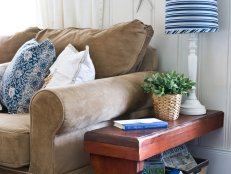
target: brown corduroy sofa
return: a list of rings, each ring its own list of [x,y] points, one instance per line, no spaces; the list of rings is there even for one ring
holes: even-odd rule
[[[71,28],[61,30],[30,28],[22,32],[17,33],[12,36],[0,37],[0,63],[9,62],[13,57],[19,47],[28,40],[35,38],[39,41],[48,38],[54,43],[57,55],[70,43],[75,46],[78,50],[83,50],[86,44],[90,46],[90,54],[96,70],[96,80],[73,86],[45,89],[38,91],[31,100],[30,109],[30,113],[26,114],[18,114],[12,115],[5,113],[0,113],[0,167],[19,172],[23,170],[35,174],[89,174],[93,172],[89,163],[89,155],[83,151],[83,138],[85,132],[94,129],[109,125],[112,119],[122,115],[130,115],[144,112],[151,107],[151,103],[150,96],[144,93],[141,87],[145,73],[156,68],[157,62],[154,49],[148,46],[150,40],[153,34],[153,30],[151,26],[145,25],[137,20],[129,22],[118,24],[103,30]]]

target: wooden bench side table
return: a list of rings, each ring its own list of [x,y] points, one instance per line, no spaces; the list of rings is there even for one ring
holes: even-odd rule
[[[223,127],[224,113],[220,111],[216,111],[208,110],[206,115],[195,116],[181,115],[177,120],[173,121],[169,121],[169,127],[164,129],[150,129],[140,130],[124,131],[118,128],[111,126],[87,132],[84,137],[84,147],[86,152],[90,153],[91,159],[92,164],[96,174],[104,174],[108,173],[113,174],[133,174],[142,172],[144,165],[143,161],[148,158],[152,156],[160,153],[164,151],[192,140],[217,129]]]

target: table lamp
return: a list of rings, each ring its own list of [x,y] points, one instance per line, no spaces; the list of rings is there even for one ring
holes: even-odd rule
[[[216,32],[218,29],[218,17],[217,0],[166,0],[165,27],[165,34],[190,34],[189,39],[189,45],[188,66],[188,70],[189,78],[195,82],[197,81],[197,47],[198,33],[209,32]],[[180,113],[190,115],[199,115],[206,113],[205,105],[204,107],[196,97],[196,86],[194,86],[184,102],[181,104],[181,108]]]

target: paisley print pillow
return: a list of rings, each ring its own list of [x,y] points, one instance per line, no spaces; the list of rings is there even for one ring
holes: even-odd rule
[[[23,45],[21,47],[17,52],[9,65],[6,70],[3,76],[0,86],[0,99],[2,104],[5,105],[9,113],[20,113],[29,112],[29,108],[30,100],[34,93],[42,87],[44,79],[49,72],[49,67],[53,64],[55,57],[55,50],[54,46],[49,39],[47,39],[39,44],[35,39],[31,39],[33,40],[28,41]]]

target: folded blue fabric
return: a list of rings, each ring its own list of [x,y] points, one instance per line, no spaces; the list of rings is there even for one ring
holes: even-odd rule
[[[46,40],[39,44],[35,39],[32,39],[21,46],[21,47],[17,52],[9,65],[6,70],[2,78],[0,86],[0,99],[2,104],[7,108],[9,113],[23,113],[29,111],[29,106],[31,98],[35,92],[39,90],[42,87],[45,76],[49,73],[49,67],[53,64],[55,57],[55,48],[49,39]]]

